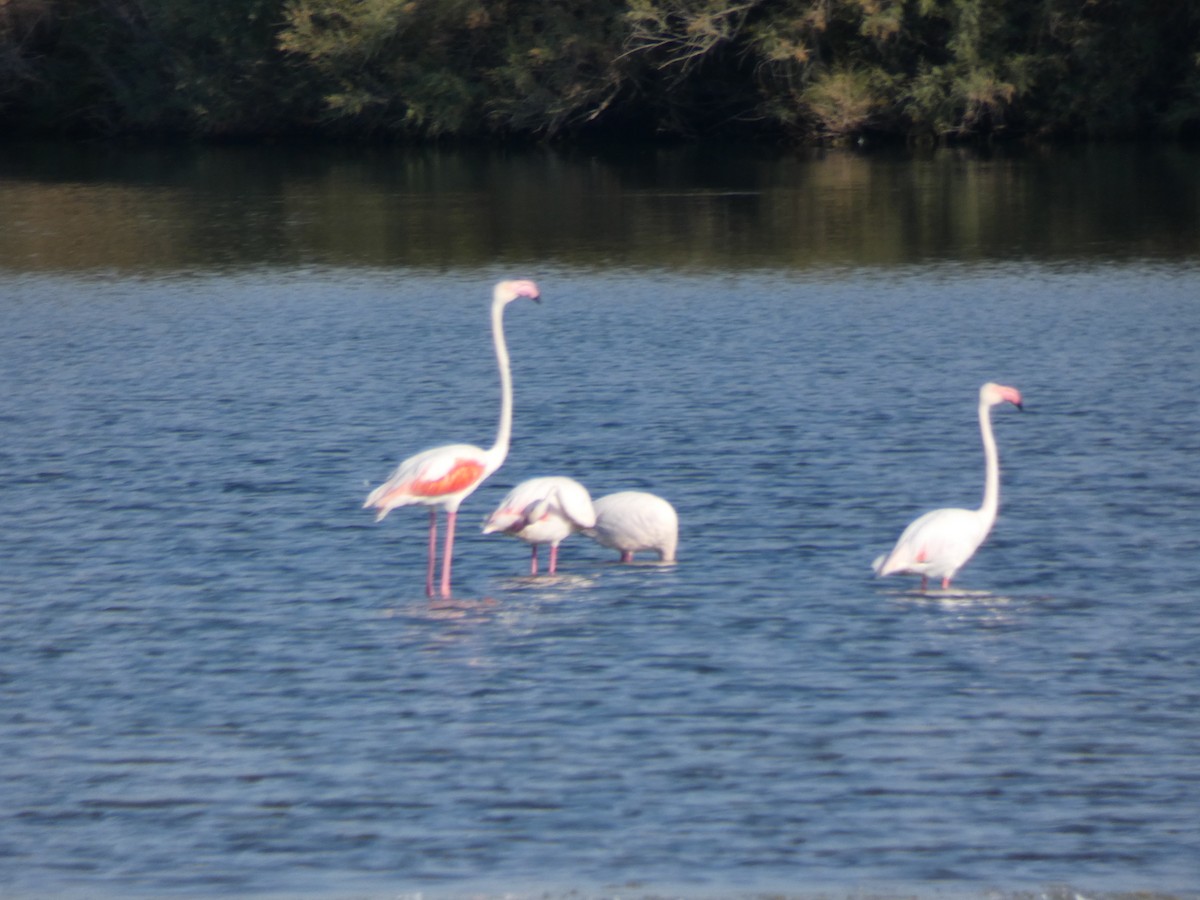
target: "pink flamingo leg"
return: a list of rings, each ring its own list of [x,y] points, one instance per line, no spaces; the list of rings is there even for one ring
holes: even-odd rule
[[[534,575],[538,574],[538,545],[533,543],[532,548],[530,570],[530,574]]]
[[[941,586],[943,590],[949,589],[951,582],[951,580],[949,576],[943,578]]]
[[[434,593],[434,584],[437,544],[437,514],[436,507],[430,507],[430,523],[427,576],[426,588],[427,596],[432,597]]]
[[[621,552],[620,561],[623,563],[631,563],[633,560],[633,551],[626,550]]]
[[[920,590],[923,592],[927,591],[928,581],[927,576],[923,575],[922,574],[922,578]]]
[[[558,547],[555,545],[551,545],[551,551],[549,569],[549,573],[554,574],[556,571],[557,563]]]
[[[457,511],[447,511],[447,529],[443,560],[441,586],[441,596],[445,599],[449,599],[451,595],[450,589],[452,556]]]

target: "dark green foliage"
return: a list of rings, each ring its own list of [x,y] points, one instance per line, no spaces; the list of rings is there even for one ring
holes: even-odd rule
[[[1200,132],[1200,0],[0,0],[0,121],[8,130],[244,136],[290,132],[415,138],[504,136],[764,134],[799,140],[843,140],[870,133],[939,141],[1025,135],[1142,136]]]
[[[298,83],[283,77],[282,56],[274,48],[282,0],[15,0],[0,7],[0,58],[9,60],[9,90],[0,93],[0,113],[27,128],[105,133],[142,132],[204,134],[235,134],[283,124],[291,113],[288,91],[301,98]]]
[[[391,131],[422,136],[475,135],[488,132],[549,133],[586,120],[608,105],[621,82],[612,60],[620,50],[618,3],[526,2],[481,2],[470,0],[294,0],[288,4],[279,45],[296,61],[320,73],[325,120],[341,128]]]

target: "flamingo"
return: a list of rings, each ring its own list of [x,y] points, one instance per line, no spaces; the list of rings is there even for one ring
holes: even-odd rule
[[[678,532],[678,517],[671,503],[656,495],[640,491],[623,491],[604,496],[595,501],[596,522],[594,527],[584,529],[584,533],[602,546],[620,551],[620,562],[632,563],[634,552],[652,550],[657,552],[661,562],[675,563]]]
[[[512,535],[532,545],[530,575],[538,574],[538,545],[544,543],[551,544],[549,573],[556,573],[558,544],[575,531],[596,525],[596,515],[589,492],[582,484],[568,477],[548,476],[526,480],[515,487],[488,518],[482,529],[484,534],[499,532]]]
[[[989,382],[982,386],[979,393],[978,413],[985,457],[985,486],[982,505],[977,509],[944,508],[931,511],[919,517],[906,528],[890,553],[875,560],[872,567],[879,577],[897,573],[922,575],[921,590],[926,590],[929,576],[940,577],[943,589],[948,589],[955,574],[973,555],[988,535],[997,517],[999,498],[999,466],[997,449],[991,425],[991,408],[1007,401],[1022,410],[1022,397],[1017,389]]]
[[[494,444],[486,450],[472,445],[456,444],[440,446],[415,454],[399,464],[388,480],[372,491],[366,499],[363,507],[377,509],[376,521],[381,521],[393,508],[416,504],[430,506],[430,516],[426,594],[433,598],[437,543],[437,509],[444,508],[447,515],[447,528],[444,547],[440,591],[442,598],[450,598],[452,552],[457,512],[461,503],[501,466],[508,453],[511,436],[513,397],[510,363],[503,327],[503,313],[508,304],[522,297],[540,302],[539,287],[531,280],[507,280],[495,284],[491,306],[491,325],[494,348],[500,376],[501,402],[499,423]]]

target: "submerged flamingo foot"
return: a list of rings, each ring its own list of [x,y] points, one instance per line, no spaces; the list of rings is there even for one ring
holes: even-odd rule
[[[486,597],[478,600],[460,599],[433,599],[428,603],[427,612],[431,618],[440,620],[461,619],[474,615],[484,614],[497,605],[495,598]]]

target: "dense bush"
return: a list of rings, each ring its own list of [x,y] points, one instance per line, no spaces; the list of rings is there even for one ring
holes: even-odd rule
[[[799,140],[840,140],[869,133],[928,140],[1058,135],[1169,135],[1200,132],[1200,2],[1189,0],[4,0],[0,5],[0,121],[8,133],[37,131],[245,136],[290,132],[415,138],[516,136],[761,134]]]

